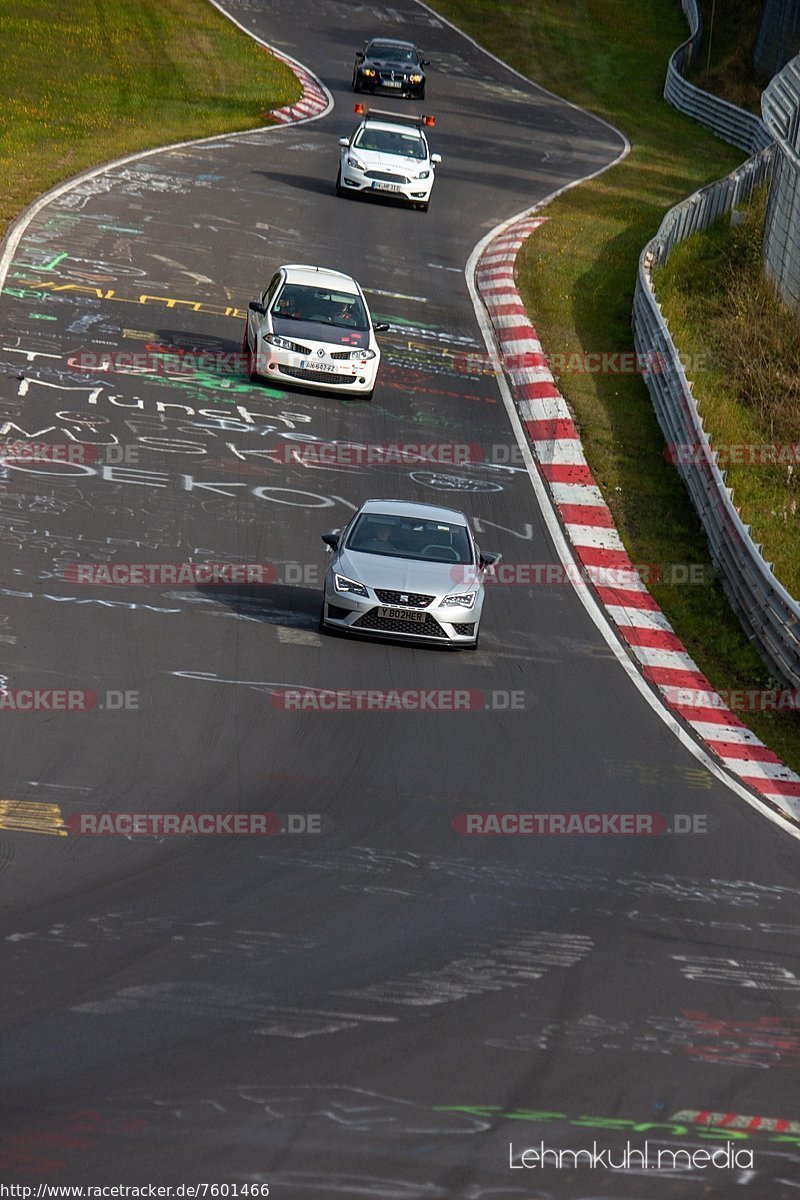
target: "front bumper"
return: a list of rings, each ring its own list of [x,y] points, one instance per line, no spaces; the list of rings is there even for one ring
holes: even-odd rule
[[[411,615],[407,621],[378,616],[378,610],[390,607],[399,612],[403,607],[383,604],[376,598],[363,598],[350,593],[338,593],[328,577],[325,584],[323,624],[327,627],[358,635],[443,645],[464,646],[474,645],[477,640],[482,608],[482,597],[478,597],[473,608],[454,607],[440,608],[438,597],[424,609],[407,608],[408,614],[424,614],[425,621],[414,620]]]
[[[435,177],[432,171],[427,179],[412,179],[404,183],[370,179],[367,172],[363,172],[342,162],[341,171],[341,184],[344,189],[353,191],[364,192],[383,198],[395,198],[414,203],[424,203],[429,201]]]
[[[357,79],[360,90],[368,93],[407,98],[424,98],[425,82],[413,83],[403,80],[400,87],[395,87],[383,81],[379,77],[368,77],[358,72]]]
[[[296,386],[347,395],[365,395],[373,390],[380,359],[378,355],[370,360],[347,360],[331,363],[328,359],[322,360],[313,352],[308,356],[281,349],[259,339],[259,347],[256,362],[256,372],[260,377],[276,386]]]

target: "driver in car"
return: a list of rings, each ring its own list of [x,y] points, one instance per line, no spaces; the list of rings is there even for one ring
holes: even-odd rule
[[[351,302],[341,302],[335,303],[332,312],[332,322],[335,324],[352,326],[356,324],[356,319],[354,315]]]
[[[281,317],[285,317],[297,319],[306,319],[307,315],[307,305],[306,301],[303,297],[296,294],[284,293],[281,297],[275,309],[275,315]]]
[[[374,551],[388,553],[396,552],[399,548],[392,541],[392,537],[393,529],[391,525],[383,524],[381,525],[373,526],[373,531],[367,541],[360,544],[358,549],[364,551]]]

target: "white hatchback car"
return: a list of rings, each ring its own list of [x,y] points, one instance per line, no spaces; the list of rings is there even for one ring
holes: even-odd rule
[[[300,264],[288,264],[280,267],[258,299],[250,302],[242,345],[251,381],[268,380],[277,385],[291,384],[356,396],[365,400],[372,400],[380,357],[375,331],[388,331],[388,323],[373,325],[362,289],[352,277],[332,269]]]
[[[431,153],[423,129],[435,123],[432,116],[408,117],[389,112],[370,110],[363,104],[356,104],[356,111],[365,115],[350,138],[340,138],[340,164],[336,182],[336,192],[338,196],[356,192],[405,200],[415,207],[427,211],[435,179],[435,168],[441,161],[441,155]]]

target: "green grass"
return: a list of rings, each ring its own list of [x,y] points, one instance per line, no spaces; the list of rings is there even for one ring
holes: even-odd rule
[[[695,63],[688,76],[695,85],[722,97],[739,106],[760,115],[760,94],[769,79],[754,76],[753,53],[764,0],[697,0],[703,26],[700,44]]]
[[[800,493],[800,464],[792,462],[795,446],[800,447],[800,341],[796,317],[779,302],[761,270],[760,248],[765,192],[734,229],[726,218],[676,247],[666,265],[655,274],[655,287],[674,338],[683,355],[703,355],[703,369],[692,369],[693,390],[707,428],[713,430],[717,446],[724,447],[774,447],[785,461],[775,464],[731,461],[726,482],[735,489],[735,499],[757,542],[762,542],[766,559],[775,563],[775,574],[793,595],[800,595],[800,524],[796,518]]]
[[[14,217],[41,192],[84,169],[125,154],[163,144],[263,125],[262,113],[298,99],[302,90],[290,70],[256,45],[204,0],[21,0],[0,0],[3,40],[0,79],[0,237]]]
[[[545,210],[548,220],[525,244],[518,259],[517,278],[523,298],[547,352],[567,355],[589,352],[631,352],[630,313],[639,254],[669,208],[699,187],[729,172],[744,156],[665,104],[662,93],[668,55],[688,34],[678,3],[662,0],[432,0],[435,8],[523,74],[610,120],[629,137],[633,151],[621,165],[557,199]],[[705,539],[678,472],[666,460],[664,442],[644,383],[637,374],[584,374],[572,372],[558,380],[577,420],[588,460],[610,506],[629,555],[635,563],[709,563]],[[719,690],[754,690],[775,684],[744,634],[719,585],[653,585],[651,589],[698,664]],[[742,714],[742,718],[795,768],[800,769],[800,719],[794,714]],[[717,21],[725,16],[718,4]]]

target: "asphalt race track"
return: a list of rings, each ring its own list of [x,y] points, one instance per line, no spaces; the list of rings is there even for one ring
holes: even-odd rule
[[[64,193],[29,225],[0,302],[4,435],[97,447],[85,462],[9,465],[0,493],[3,553],[0,647],[6,689],[87,689],[100,699],[94,711],[3,711],[2,799],[26,802],[30,831],[0,827],[3,969],[1,1182],[269,1184],[271,1197],[422,1200],[778,1198],[800,1195],[800,979],[792,967],[800,920],[795,841],[722,785],[680,743],[634,688],[569,585],[490,588],[478,652],[460,653],[320,636],[317,625],[326,555],[319,533],[342,525],[365,497],[389,496],[456,505],[473,518],[481,546],[516,564],[557,562],[525,471],[503,467],[515,444],[463,276],[472,247],[498,223],[618,156],[622,143],[609,128],[519,79],[411,0],[384,6],[317,0],[252,0],[229,6],[236,18],[319,74],[337,103],[324,119],[149,156]],[[373,403],[253,385],[218,356],[239,352],[247,304],[282,262],[322,263],[358,277],[377,319],[391,322]],[[416,40],[432,61],[425,109],[437,117],[430,143],[443,157],[429,213],[333,195],[339,139],[355,122],[349,85],[354,48],[377,31]],[[501,812],[681,814],[706,832],[649,836],[465,836],[452,827],[459,813]],[[72,832],[83,813],[271,813],[310,817],[313,830],[277,836],[82,836]],[[549,1148],[746,1149],[751,1159],[726,1168],[521,1169],[518,1154],[543,1142]],[[275,563],[274,581],[243,585],[112,585],[74,582],[76,564],[208,562]],[[474,466],[302,464],[280,450],[297,441],[480,445],[487,460]],[[469,711],[286,711],[279,697],[292,688],[466,691],[477,698]],[[200,354],[216,365],[189,373],[126,366],[115,354]],[[86,369],[87,355],[109,355],[110,369]]]

